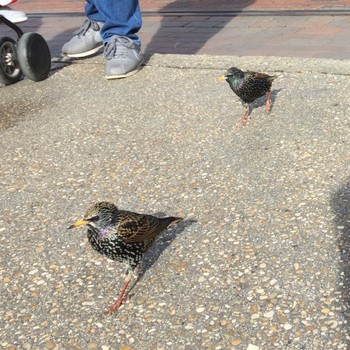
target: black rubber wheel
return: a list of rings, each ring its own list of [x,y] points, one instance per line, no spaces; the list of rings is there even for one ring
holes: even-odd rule
[[[22,73],[17,59],[16,50],[16,43],[12,38],[8,37],[1,37],[0,40],[0,82],[5,85],[13,84],[20,80]]]
[[[39,81],[43,80],[47,78],[51,67],[51,57],[49,49],[47,44],[43,37],[39,34],[35,33],[25,33],[19,40],[17,44],[17,56],[20,67],[24,75],[30,79],[34,81]]]

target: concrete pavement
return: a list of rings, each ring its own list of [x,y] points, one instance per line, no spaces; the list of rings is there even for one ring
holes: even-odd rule
[[[49,79],[37,84],[27,80],[0,89],[1,133],[1,163],[0,276],[2,317],[0,323],[1,347],[5,349],[272,349],[346,349],[348,344],[349,292],[349,153],[350,69],[348,61],[283,58],[183,55],[153,55],[145,67],[136,75],[125,80],[107,81],[103,78],[103,56],[80,61],[55,72]],[[67,232],[65,227],[82,215],[91,202],[108,199],[122,208],[142,212],[178,215],[196,221],[164,234],[147,256],[142,279],[133,288],[130,301],[113,317],[105,318],[100,314],[115,300],[121,284],[119,277],[123,267],[94,253],[87,242],[83,231]],[[248,126],[239,128],[236,124],[243,114],[243,108],[226,83],[216,80],[232,62],[242,68],[256,69],[278,75],[273,92],[273,108],[270,115],[264,113],[263,101],[256,103]]]
[[[200,55],[206,44],[224,33],[224,28],[191,50],[197,54],[156,54],[143,36],[148,60],[142,71],[126,80],[105,81],[103,55],[77,61],[53,71],[49,78],[39,83],[26,80],[0,89],[0,198],[0,310],[0,347],[7,350],[62,349],[142,350],[147,349],[318,350],[347,349],[349,342],[350,187],[349,183],[350,61],[314,58],[315,50],[306,57],[272,57],[256,52],[250,56],[235,56],[232,47],[229,55]],[[116,298],[122,283],[119,277],[124,267],[93,252],[83,231],[67,232],[66,227],[81,216],[89,205],[100,200],[111,200],[123,209],[162,215],[180,215],[186,218],[185,224],[164,233],[146,257],[142,277],[130,292],[130,299],[114,316],[106,318],[101,314]],[[273,88],[271,114],[265,114],[263,99],[255,103],[249,124],[245,128],[235,125],[243,114],[243,108],[226,83],[216,80],[232,64],[241,68],[261,71],[277,75]],[[58,54],[61,44],[83,17],[74,15],[33,16],[22,27],[36,29],[45,35],[53,52]],[[201,26],[194,15],[197,30]]]

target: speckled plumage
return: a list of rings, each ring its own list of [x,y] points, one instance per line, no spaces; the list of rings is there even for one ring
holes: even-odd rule
[[[268,74],[250,71],[243,71],[235,67],[231,67],[227,72],[222,78],[226,80],[229,84],[234,93],[240,98],[243,103],[247,105],[247,109],[241,121],[243,125],[246,123],[250,112],[250,104],[260,97],[261,97],[268,93],[266,104],[266,109],[269,113],[270,107],[270,97],[272,82],[277,77],[268,75]]]
[[[158,218],[154,216],[145,214],[140,214],[128,211],[118,209],[114,204],[107,202],[100,202],[91,206],[86,212],[83,219],[78,221],[69,227],[70,228],[87,225],[87,237],[93,249],[113,260],[127,264],[128,269],[122,293],[115,304],[111,306],[107,313],[117,310],[123,300],[123,296],[130,281],[131,275],[135,271],[143,257],[143,255],[151,246],[159,234],[172,223],[182,220],[182,218],[174,217]]]

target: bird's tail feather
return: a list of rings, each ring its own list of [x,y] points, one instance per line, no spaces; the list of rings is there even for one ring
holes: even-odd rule
[[[165,227],[169,226],[170,224],[174,224],[179,222],[180,221],[184,219],[180,217],[165,217],[167,218],[162,218],[161,220]]]

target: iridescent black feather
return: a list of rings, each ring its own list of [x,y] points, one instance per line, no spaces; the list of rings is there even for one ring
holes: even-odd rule
[[[100,202],[90,207],[85,214],[83,219],[78,221],[68,228],[71,228],[83,226],[87,226],[87,233],[88,239],[93,249],[109,258],[127,264],[127,271],[123,287],[119,297],[115,303],[109,308],[105,314],[110,314],[117,310],[121,304],[125,299],[124,297],[132,275],[137,270],[145,252],[149,249],[159,234],[171,224],[182,220],[182,218],[174,217],[159,218],[151,215],[135,213],[118,209],[114,204],[107,202]]]
[[[150,215],[136,213],[118,209],[114,204],[107,202],[100,202],[89,208],[83,218],[87,221],[89,242],[95,250],[113,260],[127,263],[133,271],[142,258],[144,253],[149,249],[159,234],[173,222],[181,220],[181,218],[173,217],[160,218]]]
[[[226,73],[225,78],[234,92],[243,102],[248,104],[254,102],[258,98],[264,96],[271,88],[273,80],[277,77],[261,73],[250,71],[245,72],[235,67],[231,67]]]
[[[269,112],[270,110],[270,101],[271,89],[272,83],[276,77],[266,74],[257,72],[249,71],[243,71],[235,67],[231,67],[227,72],[221,79],[225,79],[229,84],[234,93],[239,97],[244,105],[246,105],[246,111],[241,121],[243,125],[247,122],[250,111],[250,104],[260,97],[261,97],[268,93],[266,104],[266,111]]]

